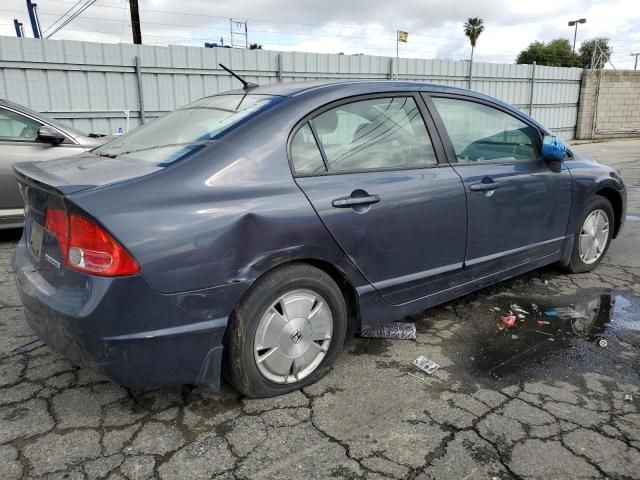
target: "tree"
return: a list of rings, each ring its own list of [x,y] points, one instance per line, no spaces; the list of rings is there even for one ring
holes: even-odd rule
[[[609,38],[598,37],[582,42],[578,53],[579,65],[586,68],[593,68],[598,69],[603,68],[610,59],[613,51],[609,43]],[[593,58],[594,65],[591,65]]]
[[[477,17],[472,18],[468,18],[467,22],[464,25],[464,33],[469,39],[472,48],[471,57],[470,61],[473,62],[474,51],[476,44],[477,40],[480,35],[484,30],[484,21]]]
[[[535,62],[540,65],[570,67],[579,66],[578,56],[572,52],[572,46],[568,39],[561,38],[557,38],[546,43],[538,41],[531,43],[525,50],[521,51],[516,60],[516,64],[530,64]]]
[[[255,43],[251,43],[249,47],[250,50],[262,49],[262,45]]]

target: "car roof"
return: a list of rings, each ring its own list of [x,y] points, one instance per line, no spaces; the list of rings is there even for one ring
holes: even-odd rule
[[[238,89],[220,93],[217,95],[228,95],[232,94],[239,95],[265,95],[289,97],[299,97],[321,93],[339,93],[343,91],[349,96],[381,93],[388,92],[414,92],[419,91],[429,93],[459,94],[464,96],[483,100],[499,105],[506,109],[526,117],[534,124],[546,131],[540,123],[515,107],[496,98],[484,94],[461,88],[424,82],[412,81],[384,80],[326,80],[324,81],[294,82],[288,82],[257,86],[246,90]]]
[[[458,93],[480,97],[486,97],[481,94],[460,88],[434,84],[425,82],[384,80],[336,80],[328,81],[289,82],[257,86],[247,90],[239,89],[229,91],[222,94],[245,94],[272,95],[294,97],[321,90],[338,90],[346,87],[351,91],[360,90],[364,93],[374,93],[390,91],[432,91]]]

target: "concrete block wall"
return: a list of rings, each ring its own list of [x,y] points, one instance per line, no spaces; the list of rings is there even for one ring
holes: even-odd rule
[[[632,137],[640,137],[640,71],[622,70],[606,70],[602,71],[585,71],[582,79],[576,130],[576,139],[598,139]]]

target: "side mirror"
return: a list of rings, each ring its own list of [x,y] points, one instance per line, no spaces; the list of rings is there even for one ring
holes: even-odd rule
[[[545,135],[543,141],[541,153],[543,158],[553,161],[561,161],[565,158],[566,152],[566,145],[562,139],[555,136]]]
[[[50,126],[44,125],[39,128],[36,140],[43,143],[49,143],[47,144],[57,145],[61,143],[65,140],[65,136],[56,129]]]

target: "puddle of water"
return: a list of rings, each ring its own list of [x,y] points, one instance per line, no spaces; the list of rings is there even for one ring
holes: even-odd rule
[[[483,322],[471,354],[471,369],[498,379],[513,375],[541,374],[540,369],[546,370],[555,377],[581,368],[598,371],[608,362],[618,369],[619,360],[612,358],[620,349],[620,344],[635,351],[635,359],[640,348],[640,298],[624,293],[593,292],[573,302],[561,301],[540,303],[537,311],[531,309],[531,300],[507,298],[505,302],[492,304],[501,308],[501,312],[495,314],[497,320],[493,322]],[[511,303],[516,303],[529,312],[523,321],[518,320],[513,328],[501,328],[500,316],[509,310]],[[559,307],[570,307],[583,314],[583,318],[565,319],[556,316],[549,316],[544,313]],[[630,368],[640,374],[637,360]],[[603,355],[609,358],[610,362],[603,361]]]
[[[626,221],[633,222],[640,222],[640,214],[631,213],[627,213],[626,217]]]

